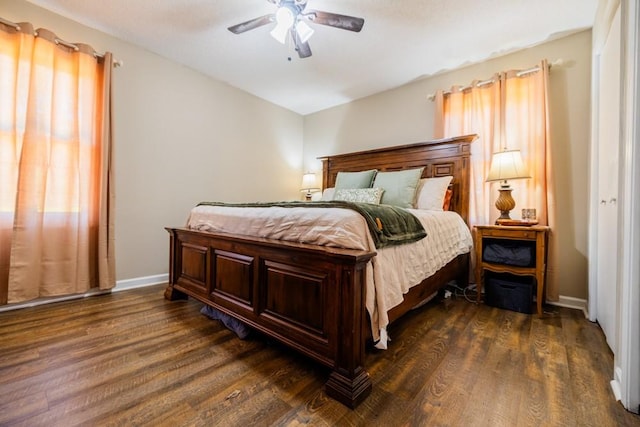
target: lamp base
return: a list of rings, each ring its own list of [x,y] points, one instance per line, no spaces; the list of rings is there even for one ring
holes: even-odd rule
[[[510,214],[510,210],[504,210],[506,211],[501,211],[501,214],[497,220],[511,220]]]
[[[512,188],[509,186],[502,185],[499,190],[500,195],[495,203],[496,208],[502,213],[496,222],[497,225],[499,221],[510,220],[509,212],[515,208],[515,200],[511,197]]]

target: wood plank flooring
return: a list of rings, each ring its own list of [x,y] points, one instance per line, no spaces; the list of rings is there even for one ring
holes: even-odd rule
[[[373,379],[373,391],[369,398],[354,411],[327,397],[322,389],[330,371],[257,333],[242,341],[218,322],[199,314],[201,304],[192,300],[170,302],[163,300],[163,285],[8,312],[0,313],[0,426],[238,426],[297,425],[343,426],[640,426],[640,417],[630,413],[614,400],[609,384],[614,362],[599,326],[588,322],[579,311],[549,307],[550,313],[541,318],[470,303],[462,298],[430,303],[406,316],[390,328],[390,350],[384,351],[368,350],[365,366]]]

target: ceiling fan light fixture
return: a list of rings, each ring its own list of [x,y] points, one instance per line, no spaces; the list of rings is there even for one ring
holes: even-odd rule
[[[285,44],[287,35],[290,28],[293,26],[295,18],[293,13],[290,8],[283,6],[276,11],[275,17],[277,24],[275,28],[270,32],[271,36],[281,43]]]
[[[314,33],[314,30],[302,20],[299,20],[297,24],[296,25],[296,30],[298,34],[301,43],[306,43]]]
[[[356,17],[334,13],[315,10],[305,10],[308,0],[266,0],[277,7],[275,12],[265,15],[228,27],[229,31],[235,34],[240,34],[275,22],[275,26],[270,32],[271,36],[282,44],[286,44],[289,36],[292,40],[292,45],[300,58],[309,58],[312,54],[308,41],[315,31],[309,26],[307,20],[317,24],[355,32],[359,32],[364,24],[364,19]]]
[[[288,35],[288,28],[280,25],[278,24],[270,33],[271,36],[275,39],[282,44],[285,44],[287,35]]]
[[[290,8],[285,6],[282,6],[277,9],[275,16],[278,25],[286,26],[287,30],[293,26],[295,18],[294,12]]]

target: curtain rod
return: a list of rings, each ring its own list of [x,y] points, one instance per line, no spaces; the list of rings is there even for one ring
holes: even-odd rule
[[[536,66],[531,68],[520,71],[516,73],[516,76],[519,77],[536,72],[540,70],[540,66]],[[550,69],[553,66],[562,66],[564,63],[564,59],[560,58],[548,64]],[[476,87],[480,87],[494,82],[493,78],[487,80],[481,81],[476,84]],[[431,101],[435,101],[435,94],[430,94],[426,97]],[[472,88],[472,85],[468,85],[460,88],[459,90],[462,91]],[[447,95],[451,93],[451,91],[445,91],[444,94]]]
[[[73,49],[77,52],[79,50],[78,46],[73,43],[68,42],[56,37],[54,41],[56,44],[60,44],[69,48]],[[12,27],[18,31],[22,28],[16,23],[12,22],[0,17],[0,23],[4,24],[8,26]],[[114,59],[113,66],[115,67],[119,67],[123,65],[123,61]],[[94,51],[93,56],[103,58],[105,55]],[[37,38],[38,34],[36,30],[34,34]]]

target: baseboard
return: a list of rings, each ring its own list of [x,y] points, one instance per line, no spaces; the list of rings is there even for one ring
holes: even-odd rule
[[[136,278],[121,280],[116,282],[116,286],[111,290],[114,292],[133,289],[138,288],[160,284],[168,282],[168,274],[167,273],[155,275]]]
[[[622,372],[621,368],[617,367],[614,370],[614,379],[610,381],[610,385],[616,401],[620,401],[622,396],[621,389],[621,380]]]
[[[573,297],[565,296],[560,295],[558,301],[547,301],[547,304],[562,307],[576,309],[581,310],[584,314],[587,319],[588,317],[588,305],[587,300]]]
[[[0,312],[2,312],[33,307],[41,305],[71,300],[80,299],[92,296],[101,295],[108,293],[134,289],[168,282],[168,273],[156,275],[122,280],[116,282],[116,286],[112,289],[108,290],[92,289],[84,293],[80,294],[67,295],[54,297],[43,298],[32,300],[22,303],[18,303],[0,306]]]
[[[620,384],[619,382],[615,380],[611,380],[610,382],[610,386],[614,395],[616,401],[620,401],[621,399],[621,389]]]

